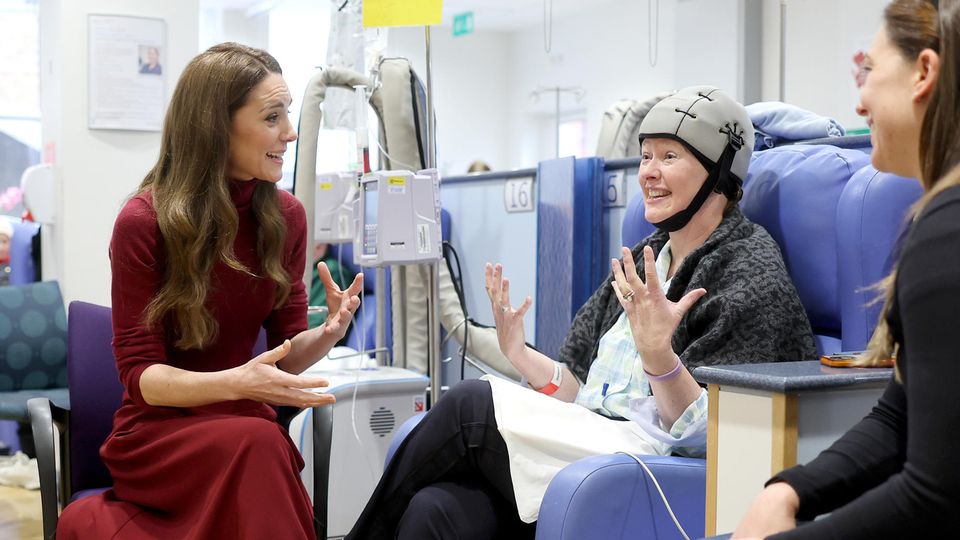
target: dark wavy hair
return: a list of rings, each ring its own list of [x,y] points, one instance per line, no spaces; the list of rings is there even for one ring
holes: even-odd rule
[[[267,52],[235,43],[224,43],[212,47],[194,58],[185,68],[177,84],[164,121],[159,159],[140,184],[139,192],[150,192],[165,247],[166,261],[160,288],[146,309],[145,323],[151,326],[163,321],[171,324],[175,339],[174,344],[178,349],[201,349],[217,338],[218,324],[205,305],[215,263],[222,261],[233,269],[248,273],[260,272],[277,285],[275,305],[280,306],[289,295],[291,284],[282,264],[282,252],[286,231],[276,186],[269,182],[258,182],[253,195],[252,206],[258,225],[256,248],[261,268],[248,270],[235,256],[233,248],[238,226],[238,215],[231,198],[227,173],[231,123],[234,113],[243,106],[251,90],[271,73],[281,74],[279,63]]]

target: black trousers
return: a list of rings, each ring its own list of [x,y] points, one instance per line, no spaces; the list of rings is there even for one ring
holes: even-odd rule
[[[507,448],[497,428],[490,385],[483,380],[463,381],[445,394],[399,447],[353,529],[347,536],[347,540],[388,539],[486,540],[496,538],[522,539],[535,537],[535,524],[525,524],[519,518],[509,468]]]

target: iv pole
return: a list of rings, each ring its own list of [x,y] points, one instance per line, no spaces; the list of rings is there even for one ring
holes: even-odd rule
[[[437,404],[441,396],[441,363],[439,300],[439,266],[442,261],[436,261],[429,264],[427,286],[427,317],[428,361],[430,380],[430,399],[431,407]],[[426,24],[424,28],[425,34],[426,81],[426,109],[427,113],[426,130],[427,148],[426,163],[427,169],[436,167],[436,134],[435,117],[433,113],[432,80],[432,65],[430,31],[430,26]]]

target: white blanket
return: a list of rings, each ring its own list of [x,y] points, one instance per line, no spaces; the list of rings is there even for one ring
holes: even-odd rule
[[[634,422],[613,420],[592,412],[579,405],[558,400],[496,377],[485,376],[491,387],[497,424],[508,449],[512,481],[520,518],[527,523],[536,522],[543,496],[549,483],[562,468],[585,457],[607,454],[623,451],[635,454],[660,455],[667,451],[669,445],[655,441]]]

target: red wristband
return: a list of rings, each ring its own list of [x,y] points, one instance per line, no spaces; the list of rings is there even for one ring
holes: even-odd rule
[[[562,369],[560,363],[554,361],[554,374],[550,382],[542,388],[537,389],[537,391],[546,395],[553,395],[560,387],[562,380]]]

